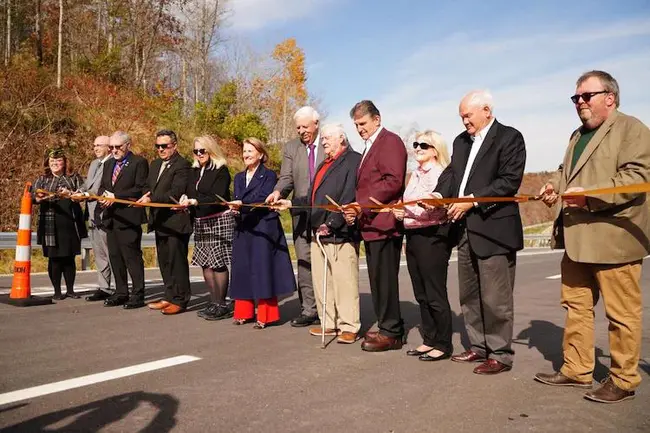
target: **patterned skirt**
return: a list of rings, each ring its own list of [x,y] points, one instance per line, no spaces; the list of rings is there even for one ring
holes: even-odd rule
[[[195,241],[191,264],[194,266],[198,266],[216,269],[231,265],[233,232],[235,227],[235,221],[232,213],[227,211],[201,218],[194,219],[194,227]]]

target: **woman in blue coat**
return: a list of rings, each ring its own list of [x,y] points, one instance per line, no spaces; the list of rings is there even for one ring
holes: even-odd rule
[[[235,175],[234,182],[234,201],[230,202],[231,209],[236,212],[236,226],[233,239],[232,256],[231,297],[235,300],[234,323],[240,325],[253,320],[255,315],[255,300],[258,305],[257,318],[254,328],[263,329],[270,323],[278,321],[280,317],[277,301],[278,296],[289,294],[296,290],[294,274],[284,232],[277,213],[267,208],[246,206],[241,205],[263,202],[273,191],[277,178],[276,174],[264,166],[268,156],[264,144],[256,138],[249,138],[243,141],[243,160],[246,166],[246,170]]]

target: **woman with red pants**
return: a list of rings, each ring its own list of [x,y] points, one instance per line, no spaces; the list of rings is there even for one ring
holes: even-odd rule
[[[256,138],[249,138],[243,141],[243,160],[246,166],[246,170],[235,175],[234,182],[234,201],[229,203],[232,210],[236,212],[236,226],[233,239],[231,282],[231,298],[235,299],[234,324],[239,325],[252,321],[255,316],[255,301],[257,301],[257,316],[254,328],[263,329],[270,323],[277,322],[280,318],[277,300],[279,295],[287,295],[296,290],[296,285],[293,270],[285,236],[277,213],[267,208],[246,206],[241,206],[246,204],[263,203],[275,186],[277,178],[275,173],[263,165],[269,158],[264,144]]]

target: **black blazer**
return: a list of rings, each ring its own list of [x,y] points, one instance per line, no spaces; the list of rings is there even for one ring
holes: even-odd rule
[[[197,186],[200,175],[201,168],[192,168],[190,172],[187,190],[187,194],[188,198],[196,199],[200,203],[210,203],[218,201],[217,194],[226,200],[231,201],[230,187],[231,177],[227,166],[224,165],[217,169],[206,169]],[[218,205],[209,205],[192,207],[192,215],[199,218],[215,214],[228,209],[228,206]]]
[[[112,182],[112,176],[116,161],[111,158],[105,162],[98,195],[102,195],[105,191],[112,192],[116,198],[137,201],[144,193],[148,171],[148,163],[143,157],[130,153],[127,158],[114,186]],[[102,212],[101,206],[95,206],[95,221],[101,221],[102,228],[129,228],[138,227],[146,222],[146,213],[143,207],[131,207],[124,204],[114,203]]]
[[[435,191],[440,193],[445,197],[455,197],[472,194],[476,197],[489,197],[512,196],[516,194],[522,182],[526,159],[526,152],[524,139],[521,133],[515,129],[501,124],[495,120],[486,137],[472,165],[465,191],[459,191],[473,141],[466,131],[460,134],[453,142],[453,152],[450,165],[442,172]],[[465,220],[470,246],[477,255],[482,258],[523,249],[523,231],[518,203],[508,203],[480,203],[466,214]]]
[[[361,159],[361,155],[348,147],[329,167],[315,191],[313,182],[310,186],[307,197],[293,199],[291,204],[302,205],[328,205],[332,204],[325,198],[326,194],[339,204],[348,204],[355,201],[356,190],[357,172]],[[312,229],[311,233],[323,224],[327,225],[330,229],[331,235],[320,238],[323,243],[359,242],[359,234],[356,225],[348,226],[341,212],[334,212],[320,208],[315,208],[310,211],[303,211],[308,217],[309,224]],[[326,161],[322,161],[316,170],[317,174]],[[312,203],[312,194],[314,198]]]
[[[150,166],[146,192],[151,192],[150,198],[152,202],[161,203],[174,203],[171,197],[178,201],[187,190],[189,174],[191,169],[190,163],[176,152],[169,160],[167,165],[158,180],[158,174],[163,161],[160,157],[152,161]],[[148,232],[155,231],[159,235],[173,235],[188,234],[192,232],[192,227],[189,212],[175,211],[170,208],[160,208],[150,207],[149,211]]]

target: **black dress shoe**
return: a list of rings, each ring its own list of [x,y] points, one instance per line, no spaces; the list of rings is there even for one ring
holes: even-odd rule
[[[301,315],[291,321],[291,326],[294,327],[306,327],[312,325],[321,324],[317,315],[313,316],[309,316],[303,315],[301,313]]]
[[[206,315],[214,315],[217,309],[218,305],[215,303],[209,303],[207,307],[197,312],[197,316],[202,317],[200,318],[205,318]]]
[[[123,307],[125,309],[134,309],[141,308],[145,306],[145,304],[143,300],[130,300],[124,304]]]
[[[205,320],[211,321],[215,321],[233,317],[233,311],[226,305],[217,305],[214,311],[209,312],[202,316]]]
[[[446,352],[439,356],[432,356],[428,353],[426,353],[422,355],[417,358],[421,361],[438,361],[448,359],[451,357],[451,352]]]
[[[111,295],[105,291],[97,289],[99,290],[95,291],[92,295],[86,297],[85,300],[91,302],[104,300],[108,299]]]
[[[113,307],[122,305],[126,304],[128,300],[128,296],[112,296],[105,300],[104,304],[108,307]]]
[[[423,351],[419,351],[416,349],[412,349],[407,351],[406,354],[408,356],[421,356],[426,354],[433,350],[433,348],[428,350]]]
[[[78,299],[82,296],[74,292],[67,292],[65,296],[74,299]]]

